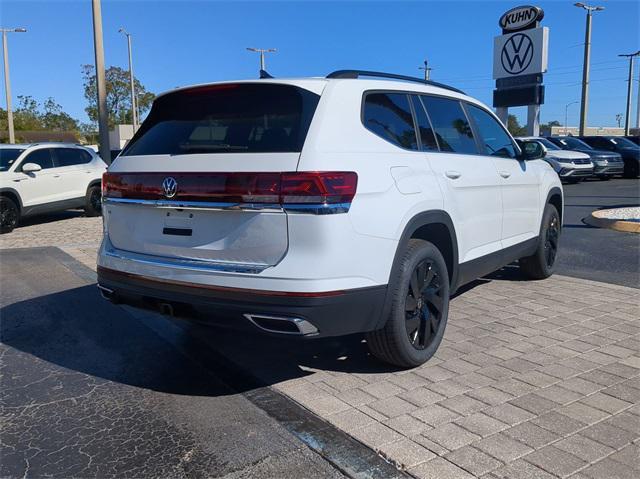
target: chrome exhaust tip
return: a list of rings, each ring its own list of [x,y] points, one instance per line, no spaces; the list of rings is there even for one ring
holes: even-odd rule
[[[117,301],[116,296],[114,291],[109,288],[106,287],[99,284],[96,285],[102,297],[107,300],[116,303]]]
[[[245,313],[243,316],[260,329],[272,333],[305,336],[318,334],[318,329],[312,324],[305,319],[294,317],[285,317],[259,314],[249,313]]]

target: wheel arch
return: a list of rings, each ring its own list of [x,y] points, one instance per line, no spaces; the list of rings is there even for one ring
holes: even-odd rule
[[[0,196],[7,197],[13,200],[16,204],[18,208],[20,214],[22,214],[23,209],[23,205],[19,193],[15,189],[9,188],[0,188]]]
[[[92,180],[88,185],[86,189],[86,194],[88,193],[89,189],[95,186],[97,186],[101,187],[101,180],[99,179],[94,179],[96,180]]]
[[[563,193],[561,189],[562,188],[556,187],[551,188],[547,195],[546,199],[545,204],[552,204],[557,210],[560,216],[560,224],[562,227],[563,215],[563,209],[564,205],[563,198]]]
[[[408,221],[399,240],[389,277],[387,292],[383,310],[378,327],[382,327],[390,311],[391,305],[391,287],[392,279],[397,275],[401,256],[411,239],[422,239],[433,243],[441,252],[447,265],[451,290],[451,295],[455,291],[458,279],[458,251],[457,238],[453,222],[448,213],[442,210],[429,210],[417,214]]]

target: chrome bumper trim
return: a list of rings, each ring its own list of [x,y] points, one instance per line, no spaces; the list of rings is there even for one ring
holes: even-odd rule
[[[151,200],[107,197],[102,200],[105,205],[114,204],[122,204],[150,206],[155,208],[172,209],[183,209],[223,211],[253,211],[303,213],[309,213],[318,215],[342,213],[348,212],[352,203],[324,203],[320,204],[312,203],[307,204],[303,203],[286,203],[282,205],[277,203],[236,203],[214,202],[202,202],[171,200]]]
[[[233,210],[269,210],[283,212],[281,205],[273,203],[240,203],[208,202],[179,201],[171,200],[151,200],[107,197],[103,200],[105,204],[122,204],[143,205],[157,208],[180,209]]]
[[[105,239],[104,252],[105,256],[131,262],[153,266],[188,270],[192,271],[215,272],[258,274],[272,265],[267,264],[245,263],[237,263],[191,259],[186,259],[163,257],[125,251],[116,249],[111,243],[107,236]]]

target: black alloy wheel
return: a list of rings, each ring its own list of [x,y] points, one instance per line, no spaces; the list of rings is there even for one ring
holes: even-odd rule
[[[18,209],[16,205],[11,199],[4,197],[0,197],[0,233],[8,233],[12,231],[17,225],[19,218],[19,213]]]
[[[546,264],[550,269],[554,265],[557,253],[559,236],[559,221],[557,215],[552,215],[546,230],[544,248]]]
[[[411,275],[410,282],[405,302],[405,311],[406,331],[410,342],[417,350],[423,350],[430,345],[438,332],[443,313],[444,299],[442,295],[441,275],[435,263],[431,260],[427,259],[418,264]]]

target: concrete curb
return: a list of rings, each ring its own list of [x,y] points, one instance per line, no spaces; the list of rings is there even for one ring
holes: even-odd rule
[[[589,225],[601,228],[606,228],[624,232],[636,233],[640,233],[640,222],[635,222],[616,219],[605,218],[603,215],[606,210],[599,210],[591,213],[588,217],[584,218],[584,222]]]

